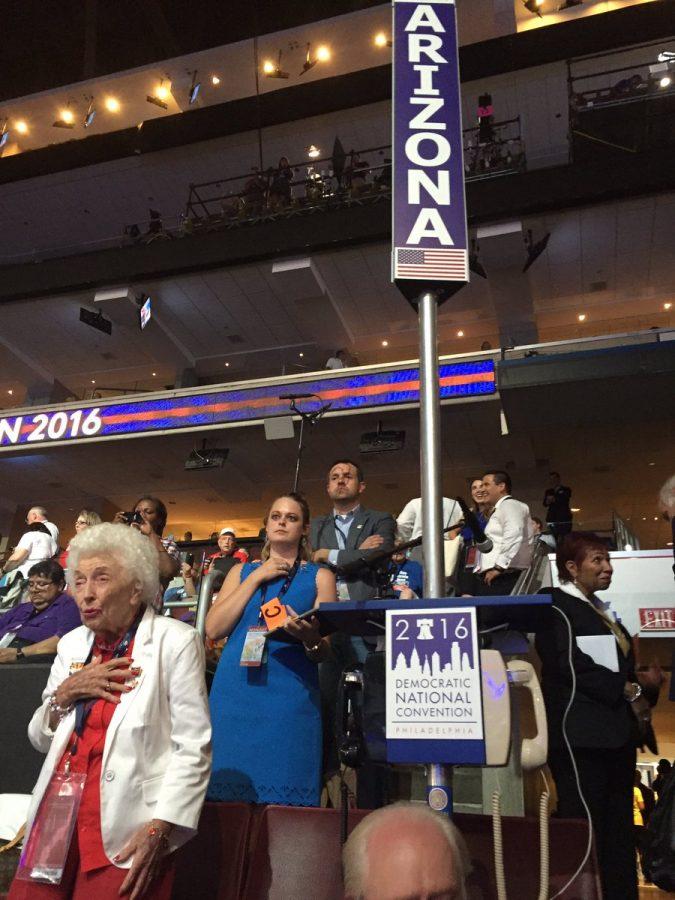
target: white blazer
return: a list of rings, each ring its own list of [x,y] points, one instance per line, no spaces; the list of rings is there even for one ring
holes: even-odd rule
[[[211,764],[211,729],[204,673],[204,648],[197,632],[185,623],[157,615],[148,607],[137,630],[132,653],[134,665],[142,668],[135,689],[122,695],[107,731],[102,759],[101,792],[101,828],[104,850],[111,863],[140,826],[155,818],[174,823],[169,846],[174,850],[195,835],[209,779]],[[75,722],[74,711],[65,716],[54,731],[50,731],[48,698],[71,672],[86,660],[94,640],[94,632],[83,626],[65,635],[59,642],[41,705],[34,714],[28,728],[28,735],[34,747],[47,755],[34,790],[27,818],[30,829],[41,799],[53,773],[67,747]],[[130,868],[132,859],[118,864],[123,868]]]

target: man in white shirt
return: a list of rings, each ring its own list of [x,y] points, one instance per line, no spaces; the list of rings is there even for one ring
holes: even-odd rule
[[[485,534],[493,543],[492,549],[488,552],[478,552],[474,575],[473,594],[480,596],[504,596],[510,594],[522,570],[531,566],[533,535],[529,507],[511,496],[512,485],[509,474],[499,469],[483,474],[483,489],[487,506],[494,509],[485,528]]]
[[[326,361],[325,368],[334,370],[346,368],[348,364],[348,356],[346,350],[341,349],[336,351],[335,355],[331,357]]]
[[[37,506],[30,509],[26,517],[26,522],[29,528],[21,537],[10,556],[5,563],[0,574],[4,574],[18,568],[24,579],[34,564],[53,557],[57,554],[59,547],[59,532],[57,526],[47,520],[47,513],[44,507]]]
[[[397,518],[397,530],[400,541],[405,542],[416,539],[422,535],[422,501],[419,497],[411,500],[407,503]],[[458,523],[463,517],[461,509],[455,500],[443,496],[442,513],[442,520],[444,529]]]

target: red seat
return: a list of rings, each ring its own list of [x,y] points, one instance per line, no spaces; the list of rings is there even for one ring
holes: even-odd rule
[[[173,900],[239,900],[242,894],[251,826],[254,816],[253,806],[240,803],[206,803],[200,819],[198,835],[179,850],[173,894]]]

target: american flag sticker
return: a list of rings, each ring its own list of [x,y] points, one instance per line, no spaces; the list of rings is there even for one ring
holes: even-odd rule
[[[406,248],[396,247],[394,253],[394,278],[424,279],[454,281],[468,281],[468,252],[464,249],[422,248]]]

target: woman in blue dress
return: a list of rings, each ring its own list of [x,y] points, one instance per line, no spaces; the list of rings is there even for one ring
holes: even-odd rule
[[[320,706],[317,665],[328,653],[328,639],[322,639],[314,616],[299,622],[296,617],[323,602],[336,600],[335,576],[329,570],[312,563],[307,536],[310,514],[303,496],[292,493],[276,498],[265,518],[266,540],[260,563],[247,563],[231,569],[206,619],[206,634],[215,641],[227,636],[211,690],[210,703],[213,732],[213,764],[208,796],[210,800],[305,806],[319,806],[322,750]],[[263,653],[259,634],[264,622],[260,608],[274,599],[286,606],[290,617],[284,628],[298,640],[297,644],[268,639]]]

